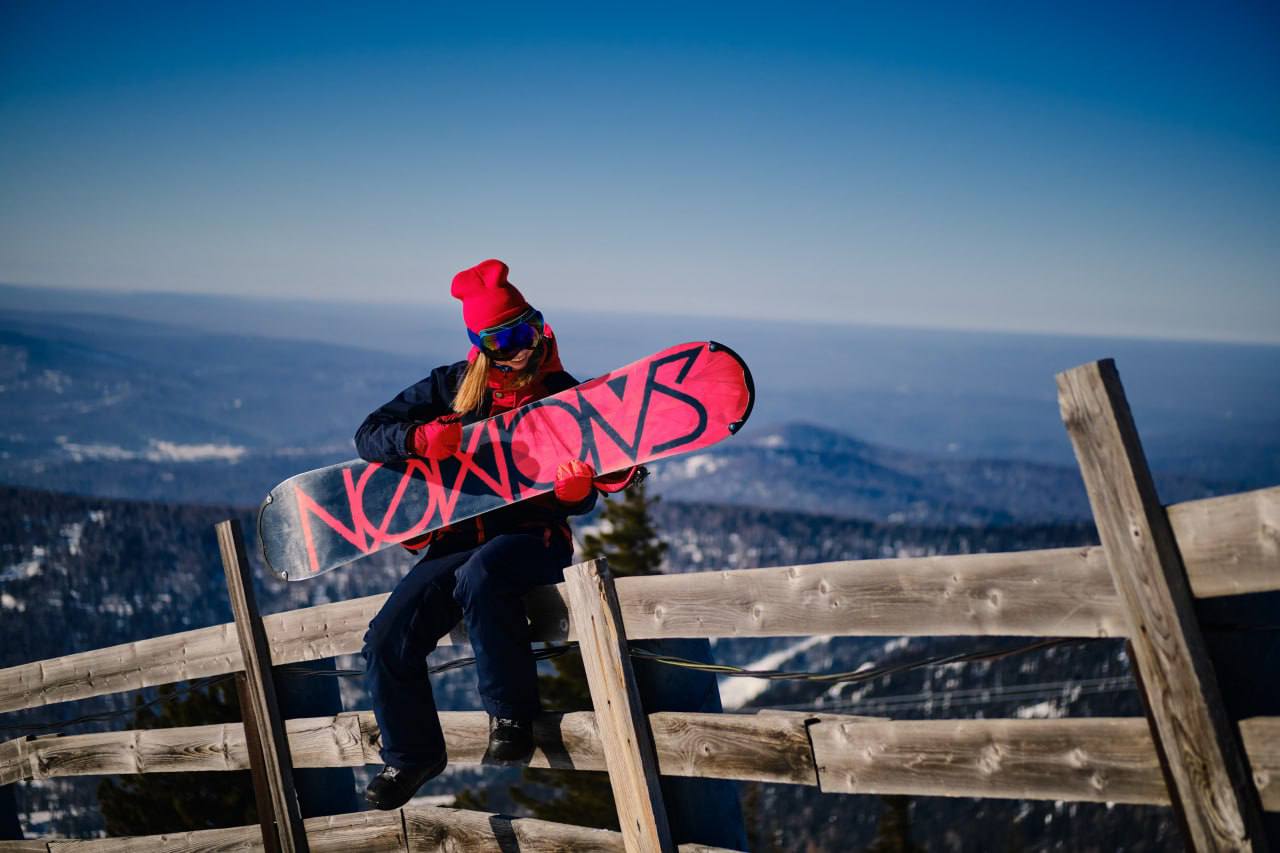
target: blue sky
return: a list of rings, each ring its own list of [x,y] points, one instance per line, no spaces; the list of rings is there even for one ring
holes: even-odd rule
[[[614,4],[554,5],[444,4],[9,3],[0,8],[0,280],[16,283],[446,304],[451,273],[488,256],[502,257],[535,304],[818,321],[1280,342],[1280,16],[1274,5],[1090,4]]]

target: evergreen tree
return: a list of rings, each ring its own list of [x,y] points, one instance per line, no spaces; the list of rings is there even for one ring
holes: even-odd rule
[[[257,817],[251,778],[248,771],[175,773],[148,773],[104,779],[98,786],[98,797],[108,836],[136,836],[255,824]],[[140,697],[135,700],[134,729],[166,728],[237,722],[241,716],[233,681],[227,680],[179,696],[174,685],[161,686],[158,692],[164,699],[157,711],[144,704]]]
[[[658,497],[648,495],[645,480],[641,478],[622,493],[621,499],[607,500],[600,518],[602,533],[584,535],[583,560],[605,557],[608,561],[611,573],[616,577],[658,574],[668,545],[661,541],[654,527],[650,513],[659,501]]]
[[[649,512],[659,499],[648,495],[642,477],[621,494],[612,496],[605,504],[600,517],[601,533],[584,535],[583,561],[605,557],[614,577],[659,574],[667,545],[659,539]],[[539,819],[619,830],[616,808],[606,773],[524,768],[521,784],[511,788],[512,799]],[[539,686],[544,708],[558,712],[592,710],[592,703],[580,654],[575,648],[554,660],[555,675],[540,677]]]
[[[867,853],[923,853],[923,848],[913,843],[910,837],[909,798],[901,795],[887,795],[881,797],[883,806],[877,828],[877,834],[866,849]]]

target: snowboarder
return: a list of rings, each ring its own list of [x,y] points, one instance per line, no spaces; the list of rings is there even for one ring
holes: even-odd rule
[[[589,463],[572,458],[558,465],[554,491],[439,529],[405,545],[426,555],[402,578],[367,630],[363,652],[373,709],[380,729],[383,767],[366,788],[366,799],[378,809],[398,809],[447,765],[446,746],[428,678],[427,655],[458,622],[464,619],[476,659],[479,694],[490,719],[487,759],[499,763],[525,763],[533,752],[532,723],[540,711],[535,666],[522,596],[535,586],[560,582],[574,548],[567,517],[591,511],[600,487],[615,492],[628,478],[598,483]],[[450,293],[461,301],[466,332],[473,346],[466,360],[439,368],[369,415],[354,436],[359,455],[367,461],[399,461],[414,456],[443,459],[460,449],[461,424],[477,421],[577,385],[577,381],[562,368],[553,331],[509,281],[507,264],[491,258],[456,275]]]

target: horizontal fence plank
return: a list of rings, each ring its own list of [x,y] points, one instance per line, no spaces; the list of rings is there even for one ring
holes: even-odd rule
[[[9,750],[0,771],[8,781],[82,775],[241,770],[250,766],[241,723],[192,727],[100,733],[10,741],[23,747]],[[666,775],[753,780],[815,785],[817,780],[802,716],[788,717],[660,712],[648,718],[658,744],[659,770]],[[370,711],[326,717],[288,720],[285,724],[295,768],[378,765],[378,729]],[[542,715],[535,725],[536,751],[530,763],[532,767],[604,771],[606,766],[593,712]],[[441,718],[451,765],[480,765],[488,743],[488,716],[482,712],[443,712]]]
[[[817,785],[825,791],[1167,804],[1167,794],[1144,718],[893,721],[818,713],[707,714],[659,712],[649,715],[662,775]],[[92,774],[248,769],[248,757],[239,723],[224,725],[41,738],[24,741],[25,752],[0,768],[9,780]],[[286,725],[296,768],[377,764],[377,728],[370,711],[291,720]],[[532,767],[587,770],[606,770],[592,712],[543,715],[536,725]],[[1265,810],[1280,811],[1280,716],[1244,720],[1239,728]],[[487,743],[487,716],[482,712],[445,712],[441,714],[451,765],[479,765]]]
[[[1166,510],[1187,571],[1193,595],[1202,598],[1280,590],[1280,486],[1253,491],[1171,505]]]
[[[894,721],[829,714],[701,714],[660,712],[649,715],[662,775],[817,785],[827,792],[1065,800],[1168,805],[1167,794],[1144,718]],[[248,758],[239,724],[42,738],[26,741],[26,764],[0,766],[8,780],[117,773],[248,769]],[[290,721],[287,725],[296,768],[377,764],[377,728],[369,711]],[[538,748],[530,766],[585,770],[606,769],[592,712],[576,712],[544,716],[534,729]],[[1244,720],[1239,727],[1264,809],[1280,812],[1280,716]],[[487,743],[487,716],[482,712],[446,712],[441,715],[452,765],[479,765]]]
[[[804,718],[793,717],[734,714],[703,714],[672,712],[656,712],[648,715],[657,748],[660,772],[664,775],[745,780],[808,785],[816,785],[817,777]]]
[[[1090,549],[1056,549],[1050,551],[838,562],[812,565],[617,579],[628,638],[802,636],[816,634],[863,636],[1121,636],[1124,623],[1102,555]]]
[[[79,840],[48,839],[49,853],[183,853],[227,853],[231,851],[262,851],[261,828],[256,826],[237,827],[148,836],[125,837]]]
[[[505,853],[515,850],[527,853],[623,853],[624,847],[621,833],[607,830],[578,827],[527,818],[512,818],[504,816],[436,807],[420,807],[403,809],[409,840],[409,849],[416,851],[483,851],[487,853]],[[722,849],[698,844],[682,844],[677,849],[683,853],[730,853]]]
[[[89,840],[74,840],[48,839],[50,853],[223,853],[227,851],[263,851],[261,828],[257,825],[148,836],[108,838]],[[378,853],[407,850],[400,812],[363,812],[332,816],[311,818],[304,821],[310,849],[316,853]]]
[[[356,813],[305,819],[304,824],[310,849],[318,853],[406,853],[410,851],[483,851],[497,853],[518,849],[524,853],[563,851],[570,853],[619,853],[624,850],[620,833],[524,818],[517,819],[488,813],[428,806],[411,806],[397,811]],[[48,851],[52,853],[224,853],[228,851],[262,851],[261,829],[256,825],[161,835],[84,840],[50,839],[16,842],[0,842],[0,851]],[[679,845],[680,853],[734,853],[726,850],[696,844]]]
[[[670,637],[852,635],[864,636],[987,635],[1030,636],[1122,636],[1125,628],[1100,546],[1008,553],[840,562],[815,565],[618,579],[617,587],[629,639]],[[232,623],[0,669],[0,712],[239,671],[243,666]],[[1280,486],[1258,491],[1174,505],[1168,510],[1195,596],[1204,597],[1280,589]],[[264,619],[275,666],[360,651],[367,624],[388,596],[384,594],[271,614]],[[561,586],[536,589],[527,600],[536,641],[574,639]]]
[[[821,789],[826,792],[1041,799],[1168,805],[1168,796],[1145,718],[1095,718],[1048,720],[936,720],[880,722],[824,720],[810,726]]]
[[[1247,758],[1251,768],[1254,781],[1259,793],[1263,808],[1268,811],[1280,811],[1280,717],[1259,717],[1242,720],[1239,727]]]

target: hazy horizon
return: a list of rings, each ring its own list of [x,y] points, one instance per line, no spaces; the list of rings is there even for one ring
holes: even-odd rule
[[[111,298],[186,298],[320,306],[389,309],[422,309],[424,323],[461,323],[460,304],[453,300],[406,299],[364,300],[351,296],[335,295],[297,296],[194,291],[142,288],[104,288],[35,284],[0,280],[0,289],[87,295]],[[817,320],[784,319],[775,321],[783,325],[801,327],[809,325],[836,329],[950,333],[1028,338],[1074,339],[1142,343],[1205,344],[1270,348],[1280,347],[1280,333],[1273,339],[1244,339],[1146,334],[1096,333],[1084,331],[1058,331],[1050,329],[1015,329],[975,326],[914,324],[852,319],[845,321],[825,318]],[[721,312],[708,313],[688,312],[639,311],[626,308],[585,308],[541,302],[537,307],[545,309],[553,318],[556,313],[583,315],[632,316],[655,320],[682,318],[720,319],[744,322],[770,322],[770,318]]]

